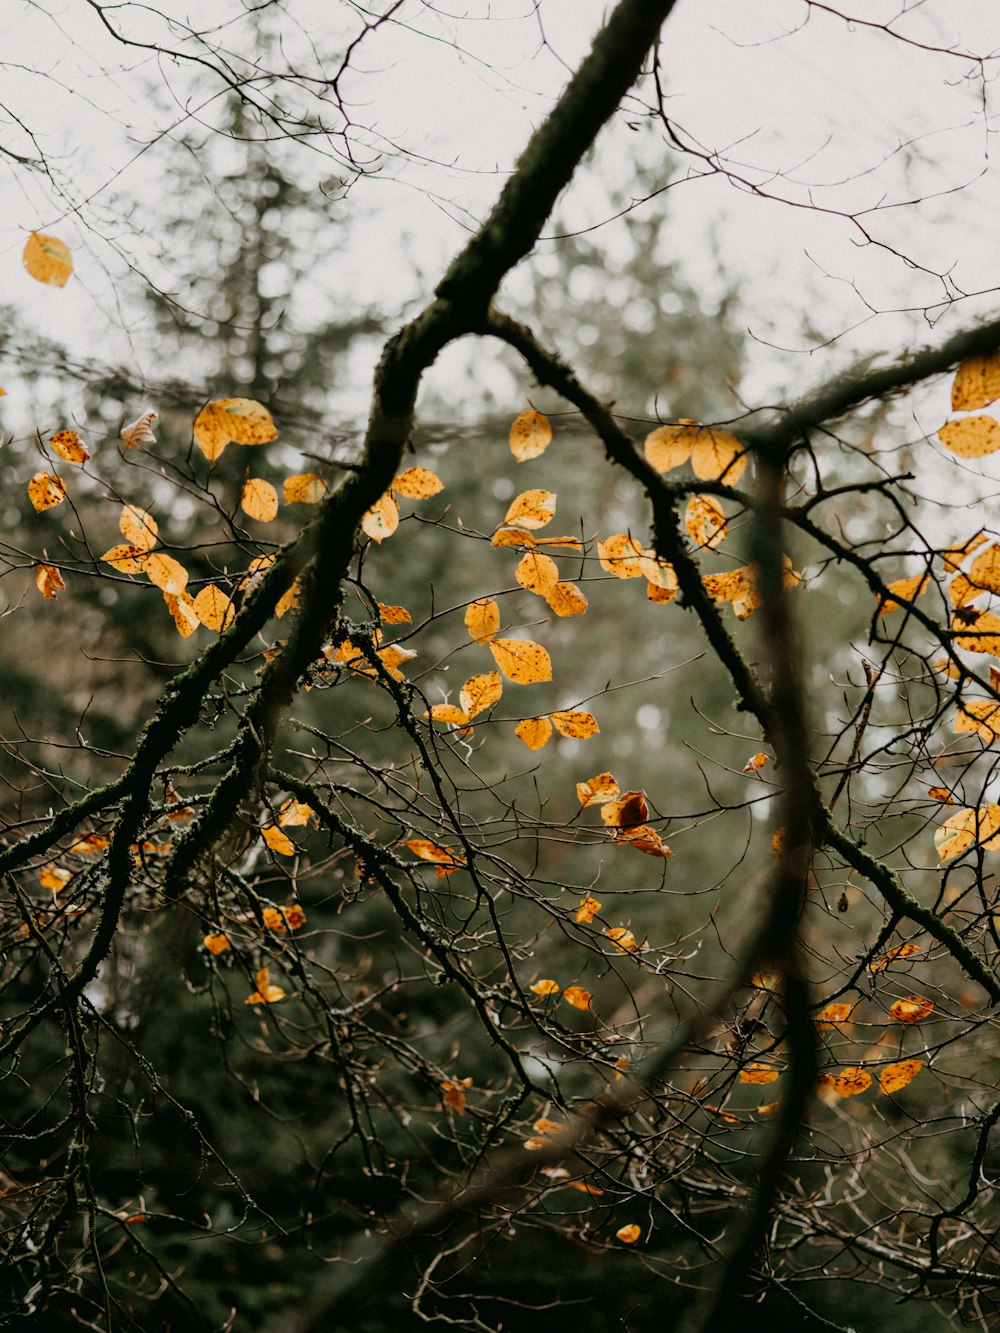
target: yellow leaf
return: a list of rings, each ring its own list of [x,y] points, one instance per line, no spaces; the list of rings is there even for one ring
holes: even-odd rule
[[[947,788],[939,787],[935,787],[928,788],[928,796],[933,799],[939,802],[950,806],[954,804],[954,798]]]
[[[443,1105],[458,1115],[464,1114],[466,1107],[466,1101],[464,1089],[472,1086],[472,1077],[457,1081],[446,1080],[440,1083]]]
[[[285,919],[277,909],[268,907],[262,910],[262,922],[264,927],[277,933],[285,933],[286,929]]]
[[[406,841],[404,845],[421,859],[435,864],[437,877],[441,878],[451,874],[467,864],[465,858],[426,839],[411,839]]]
[[[74,855],[89,858],[99,857],[109,847],[109,841],[106,836],[95,833],[91,833],[84,836],[72,844],[69,852]]]
[[[726,1123],[736,1125],[741,1123],[737,1116],[715,1105],[705,1103],[703,1110],[716,1116]]]
[[[60,505],[66,499],[66,490],[64,484],[57,475],[40,472],[34,475],[28,485],[27,491],[29,499],[37,513]]]
[[[467,726],[470,720],[467,711],[453,704],[443,703],[430,706],[430,716],[433,721],[453,726]]]
[[[941,861],[951,860],[960,855],[974,845],[979,844],[985,850],[994,851],[1000,849],[1000,805],[988,803],[979,807],[961,809],[951,816],[935,831],[934,838],[935,849]]]
[[[498,604],[493,599],[483,598],[470,603],[465,612],[464,622],[471,637],[479,644],[487,643],[496,636],[500,627],[500,616]]]
[[[735,485],[747,467],[747,453],[740,441],[728,431],[718,428],[702,427],[697,429],[697,435],[691,453],[692,470],[699,479],[721,480],[730,485]]]
[[[399,669],[403,664],[413,659],[417,654],[415,650],[405,648],[400,645],[396,644],[382,649],[378,652],[379,659],[390,676],[397,681],[405,680],[404,674]]]
[[[587,739],[598,733],[600,729],[596,719],[591,713],[583,710],[562,710],[550,714],[551,722],[562,736],[572,739]]]
[[[976,733],[986,745],[990,745],[1000,737],[1000,703],[990,700],[969,700],[961,706],[954,720],[953,726],[956,733]],[[945,796],[950,804],[950,794],[945,790]]]
[[[561,537],[549,537],[532,539],[537,546],[546,546],[557,547],[582,551],[583,545],[579,538],[568,536]]]
[[[603,569],[621,579],[644,577],[644,561],[648,553],[634,538],[627,534],[615,534],[605,540],[596,542],[600,563]]]
[[[614,927],[603,930],[603,935],[609,939],[616,948],[623,952],[635,951],[638,947],[638,943],[634,934],[630,929],[623,927]]]
[[[138,574],[144,571],[149,552],[143,548],[122,544],[109,549],[100,559],[109,564],[114,568],[128,574]]]
[[[761,1063],[752,1063],[739,1071],[739,1079],[741,1083],[759,1085],[767,1084],[776,1081],[780,1075],[780,1071],[772,1066]]]
[[[165,593],[176,596],[185,590],[188,578],[187,571],[173,558],[161,553],[151,552],[146,555],[142,570],[154,585],[158,587]]]
[[[279,619],[299,604],[299,596],[300,586],[297,576],[275,604],[275,614]]]
[[[510,450],[519,463],[541,456],[553,438],[549,421],[543,414],[534,410],[529,410],[520,414],[511,425],[509,433]]]
[[[643,791],[627,791],[619,800],[608,800],[602,805],[601,812],[604,825],[616,829],[625,829],[643,825],[648,816],[648,805]]]
[[[928,1016],[934,1008],[934,1003],[922,996],[912,996],[907,998],[895,1001],[890,1008],[890,1016],[893,1020],[908,1025],[917,1023]]]
[[[156,438],[151,427],[158,418],[158,413],[151,409],[143,413],[134,421],[121,429],[120,436],[127,449],[157,444]]]
[[[578,783],[576,787],[577,795],[581,805],[599,804],[616,798],[619,794],[619,785],[610,772],[603,772],[584,782]]]
[[[926,588],[930,578],[926,573],[921,575],[895,581],[887,585],[886,593],[881,600],[878,611],[878,618],[881,618],[893,610],[898,609],[903,602],[913,602]]]
[[[830,1003],[818,1012],[813,1022],[818,1031],[835,1029],[847,1020],[851,1012],[851,1003]]]
[[[322,500],[328,489],[327,484],[323,478],[314,473],[306,473],[293,475],[286,478],[283,483],[283,496],[286,504],[317,504]]]
[[[727,534],[728,528],[724,511],[720,502],[714,497],[706,495],[695,495],[690,498],[686,507],[684,521],[686,532],[698,548],[713,549],[719,545]]]
[[[64,430],[54,433],[50,438],[50,443],[54,451],[66,462],[77,465],[81,465],[90,459],[91,454],[76,432],[71,430]]]
[[[550,608],[559,616],[564,617],[586,613],[589,604],[587,599],[580,589],[574,583],[567,581],[559,581],[548,593],[545,599]]]
[[[213,584],[209,584],[200,590],[193,601],[194,611],[202,625],[216,632],[220,632],[230,624],[234,618],[234,609],[230,598],[221,590]]]
[[[203,939],[203,947],[208,951],[214,955],[220,954],[230,947],[230,941],[227,935],[223,933],[207,934]]]
[[[315,813],[311,806],[292,798],[285,802],[279,810],[278,824],[282,827],[305,826],[315,817]]]
[[[548,556],[532,551],[524,555],[518,565],[515,574],[518,583],[526,590],[540,596],[545,596],[559,583],[559,574],[557,564]]]
[[[617,1239],[626,1244],[633,1244],[638,1240],[641,1234],[641,1228],[635,1223],[624,1225],[617,1230],[615,1234]]]
[[[257,445],[273,441],[278,435],[269,411],[257,401],[244,398],[212,400],[203,406],[195,418],[193,429],[195,440],[207,459],[215,461],[230,442],[246,445]]]
[[[994,452],[1000,448],[1000,424],[993,417],[980,415],[968,417],[948,423],[939,430],[938,438],[945,447],[958,456],[966,458],[978,458]]]
[[[784,852],[787,839],[787,831],[783,826],[774,833],[771,842],[772,853],[777,856],[781,856]]]
[[[975,558],[969,570],[969,580],[977,589],[1000,593],[1000,546],[993,544]]]
[[[857,1065],[844,1068],[832,1081],[832,1090],[838,1095],[845,1098],[863,1093],[870,1087],[872,1081],[870,1075]]]
[[[191,597],[186,591],[182,590],[177,594],[164,592],[164,599],[179,633],[185,638],[189,637],[199,626],[200,620]]]
[[[397,476],[392,483],[392,489],[395,493],[414,500],[422,500],[430,498],[444,489],[444,484],[434,471],[419,467],[411,467]]]
[[[741,771],[745,774],[750,774],[759,771],[767,764],[769,757],[766,752],[756,752],[748,761]]]
[[[49,890],[54,893],[60,892],[66,885],[72,877],[72,872],[63,868],[52,866],[48,866],[39,871],[39,880],[41,887]]]
[[[986,406],[1000,396],[1000,353],[984,356],[976,356],[968,359],[959,366],[953,382],[951,400],[953,411],[967,411]]]
[[[572,1180],[566,1182],[567,1186],[575,1189],[590,1196],[602,1196],[604,1192],[601,1188],[580,1180]]]
[[[951,581],[948,587],[948,595],[954,606],[963,606],[968,605],[984,594],[985,589],[975,584],[968,576],[960,572]]]
[[[393,624],[412,623],[412,618],[409,612],[402,606],[378,603],[379,616],[385,624]]]
[[[681,466],[690,458],[697,433],[697,428],[692,429],[690,425],[679,425],[669,424],[657,428],[648,434],[644,442],[644,451],[646,459],[654,469],[662,474]]]
[[[541,979],[529,987],[532,993],[541,996],[547,996],[559,993],[560,989],[559,985],[553,980],[549,979]]]
[[[273,485],[262,478],[250,478],[244,483],[241,493],[240,505],[244,512],[252,519],[263,522],[270,522],[275,519],[278,509],[278,495]]]
[[[296,855],[297,850],[294,844],[280,828],[273,824],[260,828],[260,836],[268,847],[273,851],[282,855],[289,856]]]
[[[599,901],[587,894],[578,906],[574,916],[574,920],[579,923],[586,924],[590,924],[600,910],[602,905]]]
[[[286,997],[286,992],[280,987],[269,983],[269,968],[265,967],[256,972],[255,979],[257,989],[245,1000],[245,1004],[268,1004],[278,1002]]]
[[[396,531],[399,523],[399,510],[398,505],[392,493],[387,491],[363,517],[361,521],[362,530],[373,540],[379,543]]]
[[[887,1065],[881,1071],[879,1075],[879,1082],[883,1093],[888,1095],[897,1092],[909,1084],[924,1065],[923,1061],[919,1059],[912,1059]]]
[[[536,540],[531,533],[517,526],[500,526],[493,535],[491,545],[495,548],[515,546],[531,548],[535,546]]]
[[[536,529],[544,526],[551,521],[554,516],[556,507],[556,494],[544,489],[530,489],[517,496],[510,505],[505,516],[504,524],[513,524],[526,529]]]
[[[40,282],[59,287],[65,286],[73,270],[71,252],[65,244],[54,236],[32,231],[25,245],[22,258],[24,266],[29,275]]]
[[[502,696],[503,688],[500,674],[494,671],[475,676],[466,681],[461,690],[459,698],[461,706],[470,719],[475,717],[496,703]]]
[[[123,506],[119,522],[120,530],[130,545],[146,551],[151,551],[157,542],[158,528],[157,523],[148,512],[134,505],[127,504]]]
[[[46,599],[56,598],[57,593],[65,588],[65,583],[58,568],[49,564],[39,563],[36,569],[35,581],[38,589]]]
[[[664,859],[670,858],[673,854],[670,848],[663,843],[658,833],[649,826],[639,826],[638,828],[621,830],[619,835],[621,839],[627,842],[629,846],[646,854]]]
[[[563,989],[562,998],[573,1007],[585,1011],[590,1010],[591,1006],[592,996],[588,990],[574,985]]]
[[[889,950],[879,958],[872,961],[869,965],[869,971],[875,973],[886,969],[895,961],[907,958],[922,952],[920,945],[910,942]]]
[[[969,652],[1000,656],[1000,617],[990,612],[982,612],[971,614],[967,610],[956,614],[952,619],[955,646]]]
[[[532,752],[544,747],[552,735],[552,725],[546,717],[523,719],[515,729],[515,734]]]
[[[941,553],[946,571],[956,571],[969,555],[987,540],[986,534],[982,530],[963,543],[946,549]]]
[[[488,646],[500,670],[508,679],[520,684],[543,683],[552,679],[551,660],[547,651],[540,645],[530,640],[492,639]]]
[[[550,1135],[562,1133],[566,1127],[563,1123],[554,1121],[546,1118],[540,1118],[534,1122],[532,1127],[537,1133]]]
[[[300,929],[306,922],[307,918],[304,910],[299,903],[293,903],[288,906],[280,908],[281,913],[288,930],[293,931]]]

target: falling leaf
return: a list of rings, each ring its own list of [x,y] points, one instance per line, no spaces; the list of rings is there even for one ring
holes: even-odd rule
[[[273,485],[262,478],[248,478],[242,487],[240,505],[244,512],[252,519],[263,522],[272,522],[278,513],[278,495]]]
[[[184,589],[176,594],[164,591],[164,599],[178,631],[185,639],[198,629],[201,622],[195,608],[193,600]]]
[[[283,496],[286,504],[303,504],[310,505],[320,503],[327,491],[327,484],[323,478],[314,473],[307,473],[293,475],[286,478],[283,483]]]
[[[859,1066],[852,1066],[844,1068],[832,1081],[832,1090],[841,1097],[845,1098],[857,1095],[867,1090],[871,1084],[871,1076]]]
[[[143,413],[134,421],[121,429],[119,434],[127,449],[157,444],[152,428],[153,423],[158,419],[158,413],[151,409]]]
[[[769,1065],[761,1063],[752,1063],[739,1071],[739,1082],[747,1084],[766,1084],[776,1081],[779,1077],[781,1071]]]
[[[592,923],[595,917],[600,910],[602,905],[599,901],[587,894],[578,906],[574,918],[577,923],[588,924]]]
[[[980,415],[968,417],[948,423],[938,431],[938,437],[942,444],[953,453],[963,458],[978,458],[994,452],[1000,448],[1000,424],[993,417]]]
[[[456,854],[449,849],[441,847],[429,840],[421,839],[410,839],[403,844],[418,857],[435,865],[437,878],[441,878],[450,875],[467,864],[465,858]]]
[[[934,839],[935,848],[941,862],[954,859],[976,844],[981,845],[984,850],[995,851],[1000,849],[1000,805],[989,803],[976,809],[961,809],[951,816],[935,831]]]
[[[473,1079],[469,1077],[460,1081],[442,1081],[439,1086],[442,1092],[442,1102],[445,1107],[451,1110],[458,1116],[464,1114],[466,1107],[466,1101],[464,1089],[472,1086]]]
[[[282,855],[289,856],[296,855],[297,850],[294,844],[280,828],[273,824],[260,828],[260,836],[271,850]]]
[[[551,521],[555,513],[557,496],[546,489],[532,489],[521,493],[511,502],[504,519],[505,524],[513,524],[526,529],[535,529],[543,527]]]
[[[149,552],[157,544],[158,526],[155,520],[147,511],[131,504],[125,504],[119,520],[120,530],[130,545]]]
[[[648,816],[648,806],[644,793],[640,791],[628,791],[620,799],[607,801],[602,805],[601,812],[603,822],[606,826],[617,829],[624,829],[644,824]]]
[[[684,522],[686,531],[696,547],[703,549],[715,549],[727,536],[728,528],[723,507],[715,497],[706,495],[695,495],[690,498],[685,511]]]
[[[550,717],[553,725],[561,735],[568,738],[581,740],[590,738],[598,733],[600,729],[596,719],[590,712],[579,710],[564,710],[551,713]]]
[[[544,597],[559,583],[559,572],[556,563],[548,556],[532,551],[524,555],[518,565],[515,574],[518,583],[529,592]]]
[[[375,542],[379,543],[395,532],[399,524],[399,507],[391,492],[387,491],[365,514],[361,521],[362,530]]]
[[[278,436],[271,415],[265,407],[254,400],[242,398],[212,400],[204,405],[195,418],[193,429],[195,439],[207,460],[215,462],[230,442],[242,445],[260,445],[274,440]]]
[[[912,602],[925,590],[929,582],[929,577],[926,573],[914,577],[897,580],[887,585],[886,592],[880,603],[878,611],[878,619],[897,609],[905,602]]]
[[[951,402],[954,411],[967,411],[986,406],[1000,397],[1000,354],[971,357],[959,366],[952,385]]]
[[[208,584],[198,592],[193,601],[194,611],[202,625],[216,632],[220,632],[234,620],[234,611],[231,599],[220,589],[212,584]]]
[[[818,1012],[813,1022],[818,1031],[834,1029],[838,1027],[847,1020],[851,1012],[851,1003],[830,1003]]]
[[[38,589],[46,599],[56,598],[57,593],[65,588],[65,583],[58,568],[49,564],[41,563],[36,568],[35,581]]]
[[[573,1007],[583,1011],[591,1010],[592,995],[588,990],[574,985],[563,989],[562,998]]]
[[[472,677],[462,686],[459,697],[461,706],[470,719],[475,717],[494,705],[502,696],[503,689],[502,680],[498,672],[493,671]]]
[[[500,627],[500,616],[498,604],[493,599],[483,598],[470,603],[465,612],[464,622],[471,637],[479,644],[487,643],[496,636]]]
[[[50,438],[50,443],[54,451],[66,462],[76,465],[81,465],[91,458],[91,454],[76,432],[71,430],[63,430],[53,434]]]
[[[566,617],[585,613],[589,604],[587,598],[574,583],[567,581],[560,581],[547,594],[545,600],[549,607],[560,617]]]
[[[488,646],[500,671],[509,679],[518,684],[527,684],[544,682],[552,679],[551,659],[545,648],[530,640],[501,639],[490,640]]]
[[[895,1001],[890,1008],[890,1017],[895,1021],[908,1025],[917,1023],[928,1016],[934,1008],[934,1003],[922,996],[912,996]]]
[[[892,1094],[907,1086],[925,1064],[921,1059],[912,1059],[887,1065],[881,1071],[879,1075],[879,1083],[884,1094]]]
[[[245,1004],[269,1004],[278,1002],[286,997],[286,992],[280,987],[269,983],[269,968],[265,967],[256,972],[255,979],[257,989],[245,1000]]]
[[[175,559],[162,553],[152,552],[146,556],[143,566],[143,571],[154,585],[158,587],[165,593],[176,596],[185,590],[188,578],[187,571]]]
[[[560,990],[559,986],[554,980],[548,979],[542,979],[529,987],[530,991],[539,996],[546,996],[558,994]]]
[[[22,259],[24,266],[29,275],[40,282],[64,288],[73,270],[71,252],[66,244],[53,236],[32,231],[24,247]]]
[[[626,1244],[633,1244],[638,1240],[641,1234],[641,1229],[638,1225],[633,1223],[624,1225],[617,1230],[615,1234],[617,1239]]]
[[[529,750],[534,751],[544,747],[552,736],[553,729],[548,717],[538,717],[523,719],[515,729],[515,735],[526,745]]]
[[[869,972],[876,973],[886,969],[894,962],[923,952],[920,945],[910,942],[889,950],[879,958],[872,961],[869,965]]]
[[[751,774],[760,770],[767,764],[769,757],[766,752],[757,752],[748,761],[742,770],[743,774]]]
[[[610,772],[604,772],[576,785],[577,795],[581,805],[585,807],[591,804],[599,804],[616,798],[619,794],[619,785]]]
[[[553,437],[549,421],[541,412],[529,410],[520,414],[511,425],[509,433],[510,450],[518,462],[525,462],[540,456],[550,444]]]
[[[214,955],[219,955],[230,947],[230,941],[227,935],[223,933],[212,933],[204,936],[203,941],[203,946],[206,950]]]
[[[66,491],[64,483],[57,475],[40,472],[34,475],[28,485],[27,490],[29,499],[35,510],[39,512],[58,506],[66,499]]]
[[[631,952],[638,949],[638,943],[634,934],[630,929],[623,927],[612,927],[604,930],[603,935],[609,939],[616,948],[623,952]]]
[[[391,489],[397,494],[418,501],[430,498],[444,489],[444,484],[434,471],[419,467],[411,467],[400,474],[394,479]]]

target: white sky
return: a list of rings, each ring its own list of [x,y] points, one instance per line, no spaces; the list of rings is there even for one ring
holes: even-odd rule
[[[739,182],[667,153],[654,129],[632,132],[622,120],[606,135],[594,164],[580,174],[560,211],[577,226],[593,226],[606,216],[608,187],[629,188],[632,152],[680,179],[650,207],[669,209],[679,262],[711,293],[720,271],[744,293],[743,321],[759,341],[744,388],[765,398],[823,377],[857,353],[897,352],[996,311],[998,189],[992,154],[996,66],[909,47],[793,0],[680,0],[664,30],[663,57],[669,116],[709,153],[724,153]],[[127,339],[112,328],[136,303],[142,273],[155,265],[149,242],[172,184],[157,134],[192,115],[209,124],[218,114],[217,83],[181,64],[115,45],[83,0],[0,0],[4,53],[0,145],[26,151],[11,114],[33,129],[67,185],[75,215],[40,176],[0,167],[0,254],[6,297],[39,332],[111,361],[135,358],[139,372],[157,374],[139,328]],[[530,0],[450,0],[453,15],[412,0],[402,10],[403,24],[375,35],[348,87],[370,144],[398,143],[416,157],[391,156],[380,174],[355,186],[348,201],[352,226],[330,268],[317,273],[317,290],[396,311],[428,294],[440,269],[488,208],[521,147],[589,43],[606,7],[591,0],[543,0],[538,20]],[[988,55],[1000,47],[1000,12],[974,0],[852,0],[845,8],[870,22],[892,19],[914,40]],[[312,60],[313,43],[337,50],[334,25],[345,12],[330,0],[288,0],[281,29],[285,54]],[[31,228],[51,230],[75,248],[77,272],[66,290],[39,287],[21,271],[20,250]],[[210,0],[211,40],[254,56],[240,0]],[[179,46],[181,34],[149,8],[124,3],[108,13],[139,39]],[[305,148],[289,150],[306,178],[333,176],[336,165]],[[160,10],[172,19],[205,18],[194,6],[169,0]],[[362,412],[368,366],[340,406]],[[863,243],[861,230],[841,214],[855,209],[872,236],[898,252]],[[988,293],[949,309],[944,300],[955,291]],[[751,189],[770,192],[807,208],[768,202]]]

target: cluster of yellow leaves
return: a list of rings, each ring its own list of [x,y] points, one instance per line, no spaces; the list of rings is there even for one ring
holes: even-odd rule
[[[523,556],[516,569],[515,576],[519,584],[528,591],[543,598],[548,606],[559,616],[564,617],[582,614],[588,609],[588,600],[577,585],[569,581],[560,580],[558,567],[550,557],[533,549]]]
[[[827,1100],[839,1097],[844,1099],[865,1093],[872,1085],[872,1077],[862,1066],[847,1066],[837,1074],[822,1074],[819,1078],[819,1094]],[[885,1065],[878,1073],[878,1083],[883,1094],[890,1095],[906,1087],[925,1064],[921,1059],[910,1059]]]
[[[378,670],[361,648],[348,638],[335,647],[331,646],[324,650],[324,657],[336,665],[348,668],[352,673],[371,679],[378,679]],[[372,636],[377,658],[388,675],[397,682],[405,679],[400,666],[416,657],[415,650],[405,648],[397,643],[382,647],[382,632],[376,627]]]
[[[553,733],[553,729],[566,738],[580,740],[589,739],[600,731],[596,718],[590,712],[583,710],[559,710],[544,716],[525,719],[515,728],[515,734],[530,750],[535,751],[546,745]]]
[[[563,1000],[573,1007],[583,1011],[591,1010],[592,995],[588,990],[574,985],[568,986],[562,989],[556,981],[550,978],[544,978],[529,986],[530,991],[537,996],[544,998],[561,994]]]
[[[723,429],[704,426],[692,421],[684,421],[662,426],[649,433],[644,443],[645,456],[650,465],[662,474],[689,463],[695,476],[702,480],[721,480],[734,486],[744,472],[747,462],[746,450],[735,436]]]
[[[653,550],[645,548],[631,534],[619,533],[597,542],[598,556],[602,569],[620,579],[625,580],[641,577],[647,579],[647,596],[649,600],[659,602],[673,601],[677,591],[677,579],[672,564],[658,557]]]
[[[616,841],[622,841],[647,854],[662,858],[672,857],[672,852],[662,841],[658,833],[645,822],[648,817],[648,805],[644,792],[630,791],[621,794],[618,783],[611,773],[604,772],[576,785],[577,794],[582,806],[596,804],[601,807],[602,822]]]
[[[486,598],[470,603],[464,617],[467,630],[476,643],[488,646],[498,668],[508,679],[518,684],[529,684],[552,680],[551,659],[546,649],[532,640],[498,638],[500,623],[499,607],[494,600]]]
[[[450,850],[425,839],[410,839],[403,844],[419,858],[435,865],[437,878],[447,877],[467,864],[466,859]]]
[[[379,544],[398,529],[400,515],[399,506],[396,496],[400,495],[413,500],[425,500],[440,492],[444,484],[434,472],[420,467],[413,467],[396,476],[391,486],[362,518],[361,526],[366,535]]]

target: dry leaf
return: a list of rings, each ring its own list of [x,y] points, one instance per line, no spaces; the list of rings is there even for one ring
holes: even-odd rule
[[[280,827],[306,826],[309,822],[315,818],[315,813],[312,807],[293,798],[287,801],[280,807],[278,821]]]
[[[559,582],[559,572],[556,563],[548,556],[532,551],[524,555],[518,565],[515,574],[518,583],[528,591],[544,598]]]
[[[200,590],[193,601],[193,608],[198,619],[204,626],[216,632],[220,632],[233,622],[235,612],[231,599],[222,590],[210,583]]]
[[[41,562],[36,568],[35,582],[38,589],[46,599],[56,598],[57,593],[65,588],[65,583],[58,568]]]
[[[635,1223],[624,1225],[617,1230],[615,1234],[617,1238],[625,1244],[633,1244],[638,1240],[641,1234],[641,1228]]]
[[[119,522],[120,530],[130,545],[145,551],[151,551],[156,544],[158,533],[158,524],[148,512],[134,505],[127,504],[123,506]]]
[[[590,924],[600,910],[602,905],[599,901],[587,894],[578,906],[574,916],[574,920],[579,923]]]
[[[280,987],[269,983],[269,967],[263,967],[256,973],[255,978],[257,989],[245,1000],[245,1004],[268,1004],[278,1002],[286,997],[286,992]]]
[[[857,1095],[867,1090],[871,1084],[871,1076],[859,1066],[851,1066],[845,1068],[834,1078],[831,1086],[833,1091],[838,1095],[845,1098]]]
[[[851,1003],[829,1003],[818,1012],[813,1022],[818,1031],[834,1029],[838,1027],[847,1020],[851,1012]]]
[[[192,599],[186,591],[182,590],[178,594],[164,592],[164,600],[178,630],[182,637],[187,638],[199,628],[200,621]]]
[[[499,673],[494,671],[475,676],[466,681],[461,690],[459,698],[461,706],[470,719],[475,717],[494,705],[502,697],[503,687]]]
[[[619,785],[610,772],[604,772],[576,785],[576,792],[581,805],[599,804],[616,798],[619,794]]]
[[[548,592],[545,599],[550,608],[559,616],[564,617],[582,614],[586,612],[589,604],[587,599],[580,589],[574,583],[567,581],[560,581]]]
[[[134,421],[121,429],[119,434],[127,449],[157,444],[152,428],[153,423],[158,419],[158,413],[151,409],[143,413]]]
[[[884,1067],[879,1074],[879,1083],[884,1094],[892,1094],[907,1086],[925,1064],[921,1059],[912,1059],[891,1064]]]
[[[685,528],[694,545],[701,549],[714,549],[723,541],[728,532],[728,528],[723,507],[715,497],[706,495],[695,495],[690,498],[686,507],[684,519]]]
[[[890,1008],[890,1017],[895,1021],[908,1025],[916,1023],[927,1017],[934,1008],[934,1003],[922,996],[912,996],[895,1001]]]
[[[581,710],[564,710],[551,713],[550,717],[553,725],[561,735],[568,738],[581,740],[589,738],[599,733],[600,728],[595,717],[589,712]]]
[[[739,1071],[739,1079],[741,1083],[750,1084],[766,1084],[776,1081],[779,1077],[781,1071],[769,1065],[761,1063],[752,1063]]]
[[[206,934],[203,939],[203,946],[206,950],[214,955],[220,954],[230,947],[230,941],[227,935],[223,933]]]
[[[120,544],[110,549],[102,555],[101,560],[109,564],[115,569],[127,574],[138,574],[144,572],[146,561],[149,554],[147,550],[131,545]]]
[[[467,864],[465,858],[427,839],[411,839],[406,841],[404,845],[418,857],[435,865],[437,878],[442,878],[453,873]]]
[[[958,367],[952,386],[951,404],[954,411],[967,411],[986,406],[1000,397],[1000,354],[994,354],[969,358]]]
[[[881,618],[892,611],[899,608],[903,602],[911,602],[924,592],[929,582],[929,577],[926,573],[914,577],[897,580],[887,585],[886,594],[882,598],[878,611],[878,618]]]
[[[634,538],[627,534],[615,534],[605,540],[597,542],[599,560],[603,569],[621,579],[644,577],[644,561],[648,553]]]
[[[289,856],[296,855],[297,850],[294,844],[280,828],[273,824],[260,828],[260,836],[268,847],[273,851],[282,855]]]
[[[1000,849],[1000,806],[989,803],[980,807],[962,809],[953,814],[935,831],[934,838],[935,849],[941,861],[951,860],[960,855],[974,845],[979,844],[986,850],[993,851]]]
[[[37,513],[60,505],[66,499],[66,491],[64,483],[57,475],[40,472],[34,475],[28,485],[27,490],[29,500]]]
[[[76,432],[71,430],[63,430],[53,434],[50,438],[50,443],[53,449],[64,461],[76,465],[81,465],[91,458],[91,454]]]
[[[609,939],[616,948],[623,952],[631,952],[638,949],[638,942],[633,932],[625,927],[612,927],[604,930],[603,935]]]
[[[464,1114],[466,1106],[466,1101],[464,1089],[472,1086],[473,1079],[469,1077],[459,1081],[447,1080],[440,1083],[443,1105],[458,1115]]]
[[[530,991],[539,996],[547,996],[559,993],[560,989],[559,985],[553,980],[549,979],[542,979],[529,987]]]
[[[769,757],[766,752],[757,752],[748,761],[742,770],[743,774],[751,774],[760,770],[767,764]]]
[[[893,962],[907,958],[922,952],[921,946],[911,942],[893,948],[887,951],[877,959],[873,960],[869,965],[869,971],[875,973],[887,969]]]
[[[152,552],[146,555],[142,569],[152,583],[166,593],[176,597],[185,590],[188,578],[187,571],[176,560],[162,553]]]
[[[576,986],[565,987],[562,993],[562,999],[575,1008],[586,1012],[591,1009],[592,994],[587,990]]]

